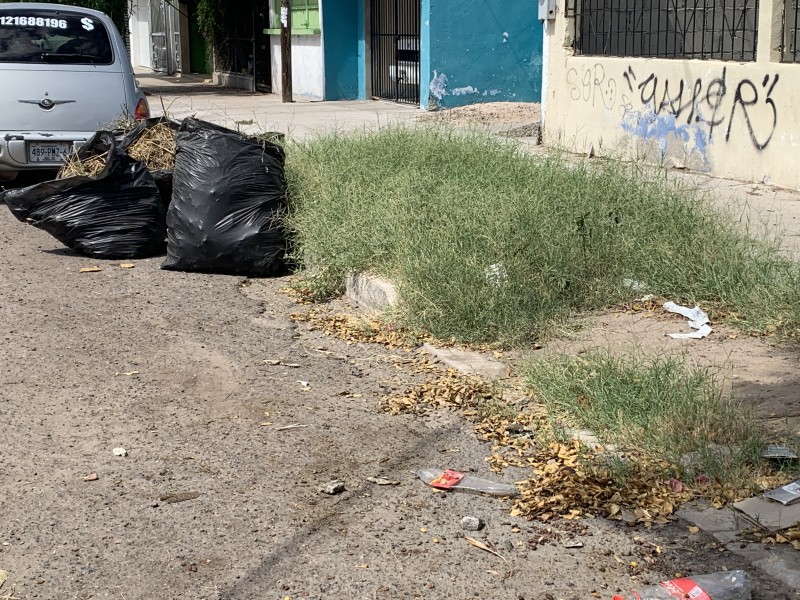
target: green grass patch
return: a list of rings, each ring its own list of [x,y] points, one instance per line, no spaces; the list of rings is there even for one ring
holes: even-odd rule
[[[712,371],[689,366],[679,358],[671,357],[644,358],[632,356],[614,356],[608,353],[597,352],[577,357],[564,355],[528,362],[524,369],[528,384],[532,387],[538,400],[544,403],[554,418],[564,418],[573,424],[594,431],[604,440],[666,462],[682,474],[692,477],[702,474],[725,481],[753,480],[753,467],[761,462],[760,456],[764,439],[751,410],[723,392],[720,383]]]
[[[617,163],[571,164],[557,156],[536,159],[520,151],[515,144],[486,136],[441,129],[408,127],[347,135],[338,134],[288,146],[287,174],[292,202],[288,225],[295,242],[297,260],[313,274],[307,284],[320,296],[338,293],[347,271],[370,271],[392,278],[400,287],[406,321],[443,339],[454,338],[466,342],[524,342],[545,335],[557,323],[578,312],[611,306],[633,297],[624,280],[644,282],[646,291],[686,303],[700,303],[754,331],[794,332],[800,323],[799,266],[781,255],[777,242],[751,239],[731,217],[721,214],[700,194],[670,185],[654,171]]]

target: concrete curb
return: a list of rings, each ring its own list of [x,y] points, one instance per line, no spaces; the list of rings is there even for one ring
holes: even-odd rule
[[[399,298],[397,288],[392,282],[380,277],[364,273],[352,273],[345,278],[345,296],[355,302],[363,309],[373,313],[382,312],[397,305]],[[441,348],[428,344],[424,344],[423,349],[447,366],[468,375],[478,375],[491,380],[506,378],[510,375],[510,367],[502,362],[488,357],[479,352],[469,351],[452,348]]]
[[[398,302],[399,297],[396,286],[391,282],[378,276],[362,273],[351,273],[345,279],[345,295],[364,309],[372,313],[380,312],[394,307]]]
[[[742,543],[737,534],[753,526],[747,518],[737,513],[733,508],[719,509],[687,505],[676,512],[676,516],[696,526],[713,537],[729,551],[745,559],[754,567],[780,583],[796,591],[800,591],[800,562],[788,560],[786,556],[798,552],[788,547],[772,547],[757,543]]]
[[[510,374],[510,367],[502,362],[488,357],[479,352],[469,351],[453,348],[440,348],[427,343],[422,346],[423,350],[447,366],[468,375],[478,375],[490,380],[503,379],[508,378]]]

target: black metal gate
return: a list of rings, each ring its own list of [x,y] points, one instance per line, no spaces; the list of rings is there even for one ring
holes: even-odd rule
[[[403,103],[418,104],[420,93],[420,36],[421,4],[420,0],[370,0],[372,97],[388,99]]]

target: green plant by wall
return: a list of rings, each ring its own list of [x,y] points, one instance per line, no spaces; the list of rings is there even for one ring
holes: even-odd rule
[[[223,50],[228,45],[228,34],[225,24],[228,20],[231,9],[236,10],[238,2],[227,2],[223,0],[197,0],[197,18],[200,32],[212,50],[217,63],[216,67],[223,70],[227,69],[229,65],[221,64],[227,55]]]

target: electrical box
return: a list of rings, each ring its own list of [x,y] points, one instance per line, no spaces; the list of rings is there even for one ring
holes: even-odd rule
[[[538,0],[538,17],[540,21],[544,21],[555,20],[556,16],[556,0]]]

